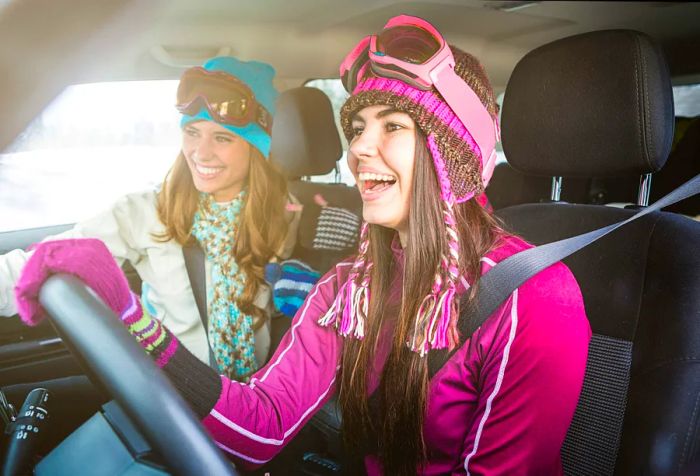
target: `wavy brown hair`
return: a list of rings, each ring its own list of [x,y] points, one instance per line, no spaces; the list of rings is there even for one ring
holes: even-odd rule
[[[448,248],[438,182],[424,136],[417,129],[414,174],[409,214],[408,239],[404,249],[405,262],[401,303],[389,306],[389,293],[395,273],[395,261],[390,244],[397,236],[396,231],[377,225],[370,225],[369,252],[374,265],[371,274],[369,309],[364,340],[346,339],[342,355],[339,399],[343,414],[343,436],[350,453],[360,456],[363,450],[359,442],[376,440],[378,453],[385,475],[414,475],[427,461],[426,447],[423,437],[424,418],[427,406],[428,371],[426,358],[408,348],[418,310],[425,296],[430,293],[435,269]],[[480,277],[480,260],[495,244],[502,231],[499,223],[473,199],[454,207],[460,239],[460,271],[474,283]],[[368,370],[373,368],[380,330],[384,319],[391,315],[398,316],[389,354],[383,369],[377,391],[379,406],[377,414],[371,414],[368,402]]]
[[[288,194],[286,181],[282,175],[256,148],[250,146],[250,167],[245,186],[247,190],[238,228],[238,233],[234,240],[233,258],[246,277],[243,293],[235,300],[241,311],[253,317],[256,324],[261,325],[264,320],[264,311],[253,304],[260,287],[264,282],[264,267],[279,251],[286,237],[288,230],[288,223],[285,210]],[[191,234],[194,216],[199,206],[199,192],[195,187],[191,174],[184,155],[181,151],[164,181],[157,198],[157,211],[160,219],[165,226],[164,233],[153,236],[160,241],[173,240],[183,246],[194,240]]]

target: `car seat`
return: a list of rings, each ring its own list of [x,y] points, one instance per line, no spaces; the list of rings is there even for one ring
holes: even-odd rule
[[[566,259],[581,288],[593,332],[583,390],[562,453],[565,474],[676,474],[697,462],[700,449],[700,253],[700,223],[683,216],[666,212],[655,212],[623,228]],[[645,34],[624,30],[591,32],[556,41],[531,51],[517,65],[507,85],[503,109],[503,147],[509,161],[518,169],[529,174],[586,178],[644,175],[660,171],[669,155],[673,136],[673,101],[668,69],[660,47]],[[583,233],[632,216],[632,210],[584,204],[542,203],[508,207],[497,212],[509,227],[536,245]]]
[[[356,188],[339,183],[321,183],[308,181],[308,177],[328,174],[337,167],[337,162],[342,156],[342,148],[330,101],[324,92],[316,88],[298,87],[284,92],[279,96],[272,132],[272,161],[282,169],[288,180],[290,192],[301,202],[303,208],[297,244],[293,256],[307,263],[323,274],[336,263],[356,251],[362,206],[360,195]]]

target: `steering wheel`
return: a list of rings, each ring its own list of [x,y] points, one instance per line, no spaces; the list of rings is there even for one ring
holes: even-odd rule
[[[181,397],[166,377],[123,326],[108,307],[86,286],[74,276],[57,274],[49,278],[40,291],[39,300],[57,328],[86,363],[132,420],[144,437],[165,459],[174,474],[185,475],[215,474],[220,475],[238,475],[232,464],[226,459]]]

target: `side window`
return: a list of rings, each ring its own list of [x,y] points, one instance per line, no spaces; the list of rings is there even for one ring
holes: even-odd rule
[[[27,128],[7,149],[0,152],[0,232],[72,223],[92,216],[104,210],[118,198],[126,193],[154,187],[161,183],[178,153],[180,144],[179,115],[174,108],[177,81],[127,81],[76,85],[66,88]]]
[[[700,82],[699,84],[679,85],[673,87],[673,92],[675,116],[680,117],[686,117],[690,118],[700,116]]]
[[[505,154],[503,150],[502,142],[500,140],[496,145],[497,158],[496,163],[498,164],[503,162],[507,162]],[[499,124],[502,124],[501,119],[502,115],[503,103],[505,92],[501,92],[496,96],[496,100],[498,107],[498,114]]]
[[[351,186],[355,186],[355,181],[348,167],[346,157],[348,144],[340,127],[339,113],[342,106],[349,95],[345,90],[340,79],[313,79],[305,83],[304,86],[317,88],[322,90],[329,98],[333,109],[335,122],[338,129],[343,147],[343,156],[338,162],[338,172],[334,171],[324,176],[317,176],[311,177],[311,181],[318,182],[340,182]]]

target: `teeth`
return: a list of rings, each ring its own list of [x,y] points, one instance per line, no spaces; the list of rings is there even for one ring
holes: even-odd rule
[[[216,173],[220,171],[222,169],[220,168],[205,167],[198,164],[194,164],[198,172],[204,175],[211,175]]]
[[[396,177],[390,175],[370,173],[363,172],[358,175],[359,180],[365,181],[369,180],[378,181],[383,181],[387,182],[396,180]]]

